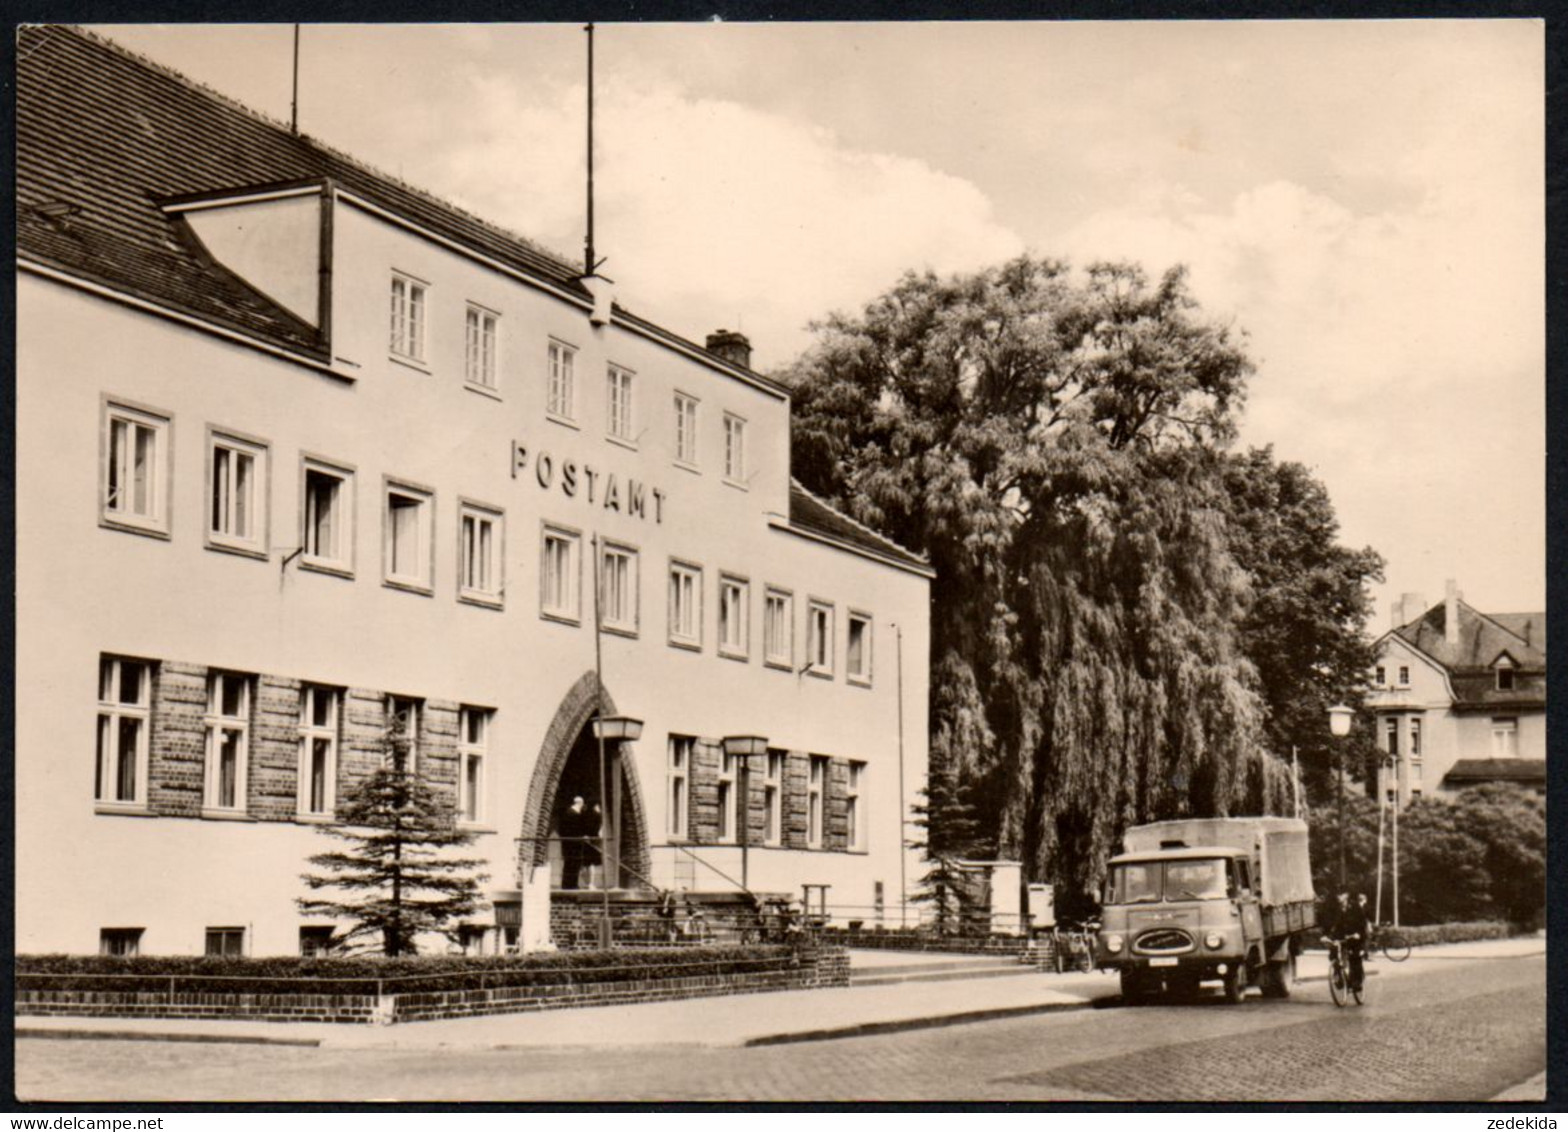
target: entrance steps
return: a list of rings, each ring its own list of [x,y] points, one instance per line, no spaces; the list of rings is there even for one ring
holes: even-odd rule
[[[899,953],[852,952],[850,986],[869,986],[913,982],[930,982],[1015,976],[1035,973],[1033,968],[1022,963],[1018,958],[1004,955],[990,956],[954,956],[938,960],[888,961]]]

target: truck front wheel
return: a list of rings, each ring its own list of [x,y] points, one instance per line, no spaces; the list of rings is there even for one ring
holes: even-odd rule
[[[1229,1004],[1239,1004],[1243,999],[1247,983],[1244,974],[1244,967],[1239,963],[1229,968],[1223,978],[1223,998]]]

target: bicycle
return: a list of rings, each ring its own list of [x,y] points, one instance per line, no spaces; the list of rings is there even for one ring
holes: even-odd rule
[[[1385,926],[1373,928],[1369,951],[1381,951],[1386,958],[1393,962],[1402,962],[1409,958],[1411,946],[1405,937],[1395,929]]]
[[[1363,1003],[1364,990],[1362,986],[1354,986],[1350,984],[1348,964],[1344,952],[1344,941],[1328,939],[1326,942],[1329,948],[1330,964],[1329,984],[1332,999],[1338,1008],[1346,1005],[1347,998],[1352,997],[1358,1005]]]
[[[1062,974],[1076,971],[1086,973],[1093,972],[1094,950],[1094,938],[1088,924],[1075,926],[1070,924],[1065,930],[1052,929],[1056,973]]]

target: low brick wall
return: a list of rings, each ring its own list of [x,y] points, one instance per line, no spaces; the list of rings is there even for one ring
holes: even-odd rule
[[[167,989],[95,990],[25,987],[26,975],[19,972],[14,1011],[19,1016],[57,1015],[183,1019],[241,1019],[266,1021],[377,1024],[786,990],[848,986],[850,960],[842,947],[802,947],[783,965],[764,970],[677,977],[430,991],[395,990],[385,986],[383,994],[233,993],[185,990],[172,978]]]
[[[1022,936],[942,936],[931,934],[884,932],[855,932],[839,929],[828,929],[824,934],[824,939],[833,945],[853,949],[861,949],[969,954],[1023,956],[1029,944]]]

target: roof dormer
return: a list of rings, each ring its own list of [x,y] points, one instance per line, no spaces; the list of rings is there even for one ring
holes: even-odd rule
[[[1505,650],[1497,656],[1491,664],[1495,674],[1495,686],[1497,691],[1512,691],[1515,687],[1515,678],[1517,663]]]

